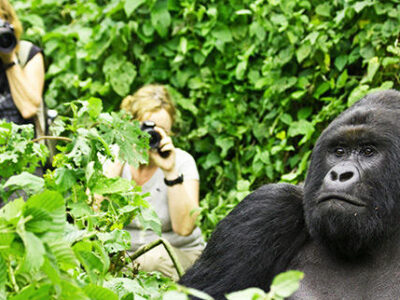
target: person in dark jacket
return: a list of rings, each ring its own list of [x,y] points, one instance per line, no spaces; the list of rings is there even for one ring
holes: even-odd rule
[[[20,40],[23,29],[21,24],[13,8],[8,0],[0,0],[0,27],[5,28],[10,28],[14,31],[14,35],[16,39],[16,45],[12,50],[4,52],[0,51],[0,119],[19,124],[34,124],[34,118],[43,104],[42,94],[43,92],[45,71],[43,54],[41,49],[31,43]]]

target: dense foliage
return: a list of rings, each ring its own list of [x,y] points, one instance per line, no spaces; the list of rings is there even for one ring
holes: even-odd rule
[[[117,158],[133,165],[147,161],[148,137],[140,131],[139,125],[119,114],[102,113],[101,99],[92,98],[88,101],[77,101],[68,104],[72,112],[72,117],[59,117],[54,126],[59,152],[53,159],[53,170],[47,170],[43,178],[32,174],[40,163],[44,163],[48,154],[46,147],[35,139],[32,125],[19,126],[0,121],[0,183],[1,199],[7,203],[0,210],[0,299],[116,299],[160,299],[167,300],[188,299],[186,294],[190,293],[205,299],[212,299],[198,291],[184,288],[159,275],[139,272],[130,253],[131,238],[128,232],[121,229],[136,217],[143,227],[161,233],[161,224],[153,210],[149,208],[140,190],[134,183],[122,178],[106,178],[101,170],[104,160]],[[266,294],[262,290],[251,289],[229,297],[231,299],[252,299],[253,295],[259,295],[267,299],[281,299],[298,288],[303,273],[296,271],[279,275],[274,281],[270,293]],[[100,195],[105,199],[100,203],[96,200]],[[115,146],[119,147],[118,153],[114,153]]]
[[[117,109],[122,98],[145,83],[160,82],[170,86],[181,114],[177,143],[196,157],[201,174],[202,214],[201,225],[205,234],[209,234],[221,217],[251,190],[264,183],[282,180],[296,183],[303,180],[312,145],[325,124],[346,107],[372,89],[398,87],[400,12],[398,1],[346,0],[323,1],[311,0],[232,0],[228,1],[178,0],[13,0],[26,28],[25,37],[44,47],[48,66],[46,100],[49,106],[58,107],[67,100],[96,96],[101,98],[106,109]]]

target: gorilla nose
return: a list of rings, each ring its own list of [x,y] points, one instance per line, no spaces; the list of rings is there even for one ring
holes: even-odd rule
[[[334,166],[327,174],[324,179],[324,184],[327,189],[332,190],[344,190],[349,188],[360,180],[360,175],[358,170],[353,164],[347,163],[342,163],[342,164]]]

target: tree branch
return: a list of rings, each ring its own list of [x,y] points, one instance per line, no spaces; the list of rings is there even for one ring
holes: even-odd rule
[[[41,136],[32,140],[33,142],[37,142],[45,139],[52,140],[60,140],[70,142],[72,142],[72,139],[66,137],[54,136]]]
[[[159,245],[162,244],[170,257],[176,270],[178,274],[179,278],[181,278],[184,272],[182,267],[178,260],[176,255],[172,247],[168,241],[164,239],[161,239],[154,241],[140,248],[131,255],[130,256],[130,257],[132,261],[136,259],[145,253],[149,251]]]

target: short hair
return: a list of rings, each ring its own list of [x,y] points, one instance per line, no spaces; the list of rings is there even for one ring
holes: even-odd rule
[[[137,120],[141,120],[146,113],[153,113],[158,111],[162,109],[165,109],[169,115],[173,124],[175,120],[176,110],[169,93],[165,86],[158,84],[149,84],[142,87],[133,94],[128,96],[123,99],[120,108],[131,114],[133,118]]]
[[[1,18],[13,25],[16,38],[19,40],[21,36],[23,31],[23,27],[14,9],[8,0],[0,0],[0,18]]]

